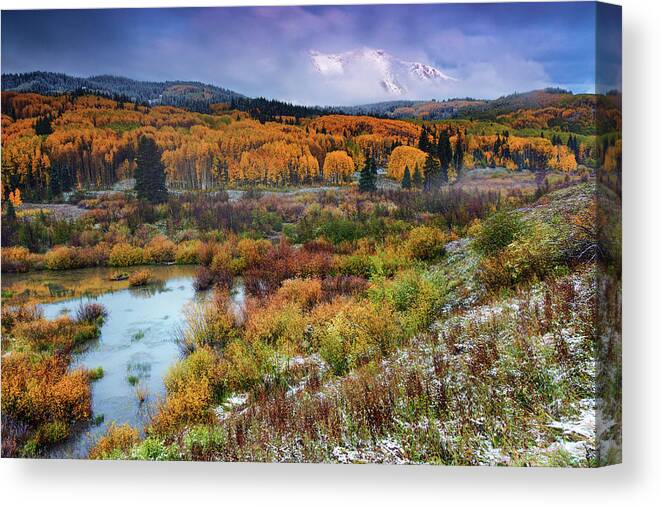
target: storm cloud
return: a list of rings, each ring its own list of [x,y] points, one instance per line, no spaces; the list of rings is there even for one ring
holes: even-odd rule
[[[474,4],[167,9],[142,9],[2,11],[2,72],[55,71],[80,76],[111,74],[146,80],[195,80],[219,85],[252,96],[262,96],[306,104],[352,104],[399,98],[422,99],[460,97],[492,98],[509,93],[557,85],[578,92],[595,91],[595,3],[514,3],[510,4]],[[430,65],[457,80],[438,83],[421,82],[408,85],[404,94],[394,97],[381,87],[374,85],[374,68],[358,68],[341,76],[326,76],[315,69],[309,52],[342,53],[361,48],[380,49],[399,59]],[[619,67],[603,67],[599,73],[600,88],[620,87]],[[609,15],[613,29],[619,31],[619,23]],[[609,58],[616,62],[620,55],[609,53]]]

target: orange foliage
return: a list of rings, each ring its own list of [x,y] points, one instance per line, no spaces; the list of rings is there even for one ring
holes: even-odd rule
[[[91,399],[88,375],[84,370],[67,371],[67,361],[59,357],[51,357],[35,360],[27,354],[14,352],[9,355],[4,355],[2,359],[2,408],[7,414],[32,424],[36,424],[56,420],[74,422],[88,418],[91,413]]]
[[[380,136],[393,138],[405,143],[416,141],[419,136],[420,131],[420,127],[412,123],[398,120],[379,119],[371,117],[364,116],[327,115],[314,120],[310,123],[310,127],[318,131],[324,130],[328,133],[333,134],[342,135],[346,137],[354,137],[365,134],[375,134]]]
[[[133,446],[139,442],[139,434],[136,429],[127,424],[119,426],[112,422],[105,435],[98,440],[91,449],[88,456],[91,459],[103,459],[111,457],[114,452],[125,453],[129,452]]]
[[[423,170],[427,154],[417,148],[410,146],[399,146],[393,150],[393,151],[388,162],[388,176],[401,181],[407,166],[409,169],[410,175],[413,175],[415,167],[418,166],[421,175],[423,174]]]
[[[348,180],[355,171],[355,167],[354,162],[350,156],[344,151],[334,151],[329,153],[326,157],[323,168],[324,179],[337,183]]]

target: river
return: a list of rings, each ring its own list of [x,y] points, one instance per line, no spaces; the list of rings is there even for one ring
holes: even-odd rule
[[[41,304],[45,318],[52,319],[67,313],[73,313],[81,303],[91,301],[103,304],[109,313],[100,330],[100,338],[86,345],[84,350],[73,355],[71,368],[82,367],[92,369],[103,368],[104,376],[92,383],[92,423],[75,431],[69,439],[52,449],[50,458],[85,458],[91,446],[113,421],[118,424],[127,423],[142,430],[148,421],[158,399],[165,395],[163,379],[169,367],[181,357],[176,341],[178,332],[185,321],[184,310],[189,303],[208,297],[206,293],[196,293],[192,283],[195,266],[157,266],[150,268],[158,282],[142,288],[130,288],[107,281],[112,270],[103,268],[97,269],[74,270],[66,272],[39,272],[20,275],[3,275],[2,290],[28,289],[38,294],[43,286],[58,286],[57,301]],[[243,288],[239,282],[232,295],[236,307],[242,307],[244,295]],[[79,295],[83,292],[89,293],[91,287],[95,287],[94,295]],[[83,291],[75,287],[86,287]],[[141,396],[147,396],[143,402]]]

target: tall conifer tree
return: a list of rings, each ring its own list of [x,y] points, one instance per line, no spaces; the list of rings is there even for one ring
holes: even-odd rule
[[[167,198],[167,191],[164,165],[161,160],[161,153],[153,137],[142,135],[139,140],[137,156],[136,181],[135,187],[138,198],[147,200],[153,203],[157,203],[164,202]]]

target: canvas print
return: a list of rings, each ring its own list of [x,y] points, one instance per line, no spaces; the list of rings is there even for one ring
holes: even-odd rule
[[[2,319],[2,458],[19,458],[594,467],[621,462],[621,204],[622,146],[621,7],[595,2],[312,6],[2,11],[2,24]]]

